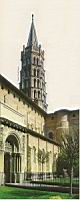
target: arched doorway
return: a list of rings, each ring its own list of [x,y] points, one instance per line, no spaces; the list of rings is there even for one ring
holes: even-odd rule
[[[13,182],[19,182],[20,175],[21,169],[21,157],[19,151],[19,142],[17,138],[14,134],[12,134],[8,136],[5,142],[5,146],[4,161],[4,167],[5,181],[6,183]]]

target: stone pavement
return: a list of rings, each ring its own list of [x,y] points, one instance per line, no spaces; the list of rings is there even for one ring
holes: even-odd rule
[[[66,192],[67,193],[68,192],[69,194],[70,190],[70,187],[68,186],[64,186],[54,185],[50,185],[46,184],[48,185],[44,184],[40,183],[41,184],[37,183],[33,183],[28,182],[24,183],[7,183],[5,184],[6,186],[15,187],[29,189],[34,189],[44,191],[42,190],[46,191],[59,192]],[[73,192],[74,194],[78,194],[79,192],[79,188],[77,187],[73,187]]]

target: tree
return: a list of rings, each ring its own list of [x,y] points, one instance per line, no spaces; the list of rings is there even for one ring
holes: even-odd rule
[[[58,174],[64,169],[66,168],[70,177],[70,193],[72,196],[72,180],[74,172],[74,170],[76,171],[77,169],[77,176],[79,172],[79,131],[75,128],[76,129],[71,128],[69,132],[69,134],[67,134],[65,138],[63,138],[61,150],[57,161],[57,168]]]
[[[41,163],[42,167],[42,179],[43,179],[44,165],[46,162],[49,162],[49,152],[45,152],[44,148],[43,150],[41,150],[39,148],[37,156],[38,158],[38,163]]]

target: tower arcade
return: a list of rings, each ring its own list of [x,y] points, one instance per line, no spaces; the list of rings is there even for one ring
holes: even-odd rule
[[[44,61],[44,50],[41,49],[41,45],[38,45],[38,42],[35,28],[34,23],[34,17],[32,14],[32,21],[29,36],[26,48],[23,44],[23,51],[21,53],[21,63],[22,63],[20,75],[20,90],[22,91],[37,104],[44,110],[46,111],[47,110],[46,97],[46,85],[45,78]]]

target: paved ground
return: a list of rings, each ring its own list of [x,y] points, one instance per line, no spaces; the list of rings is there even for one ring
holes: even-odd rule
[[[70,191],[70,187],[66,186],[51,185],[42,184],[41,182],[41,184],[33,183],[25,182],[27,183],[6,183],[6,186],[16,187],[20,188],[33,189],[41,190],[44,191],[42,190],[47,191],[51,191],[54,192],[52,191],[59,192],[69,192]],[[79,192],[79,188],[77,187],[73,187],[73,192],[74,194],[78,194]]]

